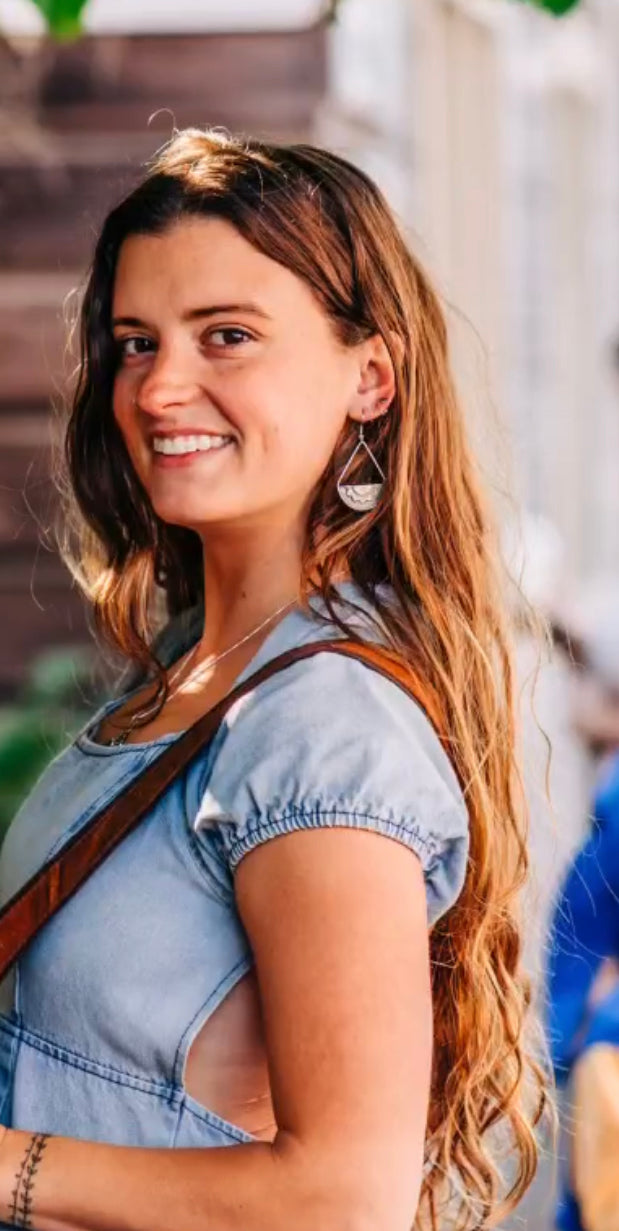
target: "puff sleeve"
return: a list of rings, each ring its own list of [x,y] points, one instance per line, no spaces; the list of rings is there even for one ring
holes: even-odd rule
[[[322,652],[277,674],[241,699],[229,712],[203,787],[193,825],[197,838],[207,829],[217,827],[231,872],[255,846],[296,830],[337,826],[374,831],[408,846],[422,862],[430,926],[456,901],[464,880],[468,851],[468,823],[466,807],[456,776],[435,732],[421,708],[394,683],[357,661]]]

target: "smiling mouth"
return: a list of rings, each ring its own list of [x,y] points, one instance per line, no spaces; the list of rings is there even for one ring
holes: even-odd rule
[[[214,434],[198,434],[200,435],[156,436],[152,438],[152,448],[155,453],[167,456],[185,456],[201,452],[208,452],[221,449],[232,442],[232,437]]]

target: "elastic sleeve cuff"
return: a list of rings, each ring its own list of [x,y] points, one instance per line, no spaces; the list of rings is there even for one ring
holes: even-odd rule
[[[301,830],[344,828],[377,833],[401,843],[413,852],[421,863],[425,881],[429,924],[433,924],[455,900],[462,884],[468,848],[466,837],[445,839],[440,833],[427,832],[415,817],[400,820],[374,814],[315,804],[302,807],[296,806],[252,818],[240,826],[234,818],[220,817],[216,819],[205,810],[199,813],[195,821],[195,829],[208,828],[216,824],[226,852],[226,861],[233,874],[245,855],[269,840]]]

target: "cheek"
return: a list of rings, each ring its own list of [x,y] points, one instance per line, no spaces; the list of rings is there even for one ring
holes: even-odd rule
[[[282,460],[289,458],[301,463],[311,457],[315,451],[320,435],[312,411],[311,402],[297,395],[272,402],[262,417],[262,446],[267,456]]]
[[[302,489],[311,487],[319,479],[335,449],[340,429],[339,416],[326,412],[324,405],[318,409],[315,397],[311,393],[307,396],[297,396],[294,401],[286,402],[280,414],[272,417],[268,429],[263,435],[264,462],[270,483]]]
[[[339,372],[332,370],[322,354],[314,355],[308,346],[308,355],[300,357],[296,355],[279,365],[270,380],[257,389],[256,408],[272,443],[287,451],[307,448],[310,457],[329,456],[345,418],[348,398]]]

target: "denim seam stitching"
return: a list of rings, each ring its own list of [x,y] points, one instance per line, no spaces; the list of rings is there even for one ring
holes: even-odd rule
[[[187,1095],[184,1091],[180,1112],[184,1111],[199,1121],[203,1121],[224,1134],[235,1142],[244,1144],[253,1142],[257,1139],[245,1130],[223,1119],[209,1109],[198,1106],[194,1107],[187,1102]]]
[[[215,999],[220,989],[237,970],[245,965],[247,961],[246,955],[232,966],[225,976],[221,978],[213,990],[202,1004],[199,1010],[195,1014],[185,1029],[175,1051],[173,1066],[172,1070],[174,1086],[179,1088],[187,1094],[181,1081],[177,1081],[177,1073],[179,1057],[181,1053],[184,1040],[200,1016],[208,1002]]]
[[[197,832],[186,809],[183,809],[183,826],[192,860],[197,867],[201,877],[206,883],[209,892],[212,892],[223,906],[229,909],[234,901],[234,896],[232,891],[227,895],[217,882],[203,857]],[[203,768],[200,774],[198,792],[198,809],[215,770],[217,759],[220,751],[230,733],[230,728],[227,715],[225,715],[218,729],[205,748],[201,750],[203,754],[208,752],[209,763],[206,773]]]
[[[251,1142],[255,1139],[245,1130],[224,1119],[208,1108],[200,1106],[181,1086],[162,1084],[117,1070],[112,1066],[85,1058],[65,1047],[60,1047],[36,1036],[25,1027],[18,1026],[12,1027],[0,1016],[0,1030],[11,1038],[78,1070],[114,1085],[134,1089],[165,1102],[180,1115],[183,1111],[220,1132],[237,1143]],[[174,1133],[178,1134],[178,1119]]]
[[[126,1071],[109,1064],[83,1055],[65,1046],[37,1034],[24,1025],[15,1028],[24,1043],[56,1060],[70,1064],[82,1071],[87,1072],[118,1084],[126,1084],[163,1098],[169,1099],[170,1088],[175,1089],[171,1084]],[[12,1033],[1,1020],[0,1027],[8,1033]]]
[[[197,870],[209,893],[216,897],[220,904],[229,909],[233,901],[233,894],[226,896],[203,859],[197,837],[185,814],[183,827],[187,841],[188,854],[193,865]]]

